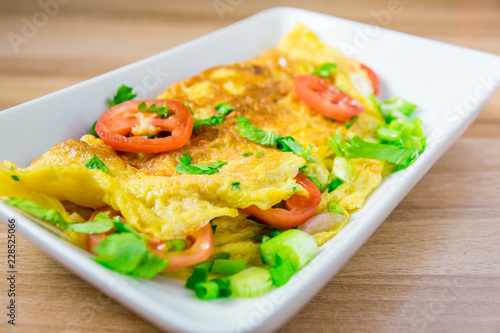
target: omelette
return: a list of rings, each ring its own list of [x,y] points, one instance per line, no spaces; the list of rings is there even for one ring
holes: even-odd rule
[[[381,182],[383,175],[408,166],[424,151],[425,141],[419,120],[409,118],[416,106],[399,98],[381,103],[376,96],[378,88],[372,70],[323,43],[300,23],[275,47],[250,60],[208,69],[195,76],[167,87],[149,106],[144,102],[126,101],[109,109],[126,118],[132,104],[140,118],[129,131],[128,136],[141,137],[150,142],[176,134],[167,123],[172,111],[178,116],[183,105],[190,110],[192,131],[179,133],[187,141],[174,149],[158,152],[154,148],[123,150],[104,135],[105,126],[98,123],[94,134],[86,134],[79,140],[69,140],[56,145],[25,169],[7,161],[0,163],[0,198],[22,210],[24,206],[15,202],[29,202],[27,212],[58,225],[79,247],[88,248],[89,233],[103,235],[99,242],[110,241],[120,235],[146,239],[162,245],[183,243],[179,253],[197,245],[195,234],[208,229],[213,243],[206,258],[201,263],[163,272],[170,276],[194,281],[203,268],[223,286],[220,277],[233,275],[239,277],[224,282],[235,296],[254,297],[233,286],[233,282],[266,273],[257,270],[271,271],[275,287],[276,269],[290,263],[293,273],[307,263],[296,250],[296,257],[263,249],[273,247],[288,235],[297,234],[302,241],[316,248],[335,236],[349,222],[349,215],[362,207],[367,197]],[[308,103],[298,89],[298,78],[307,78],[332,88],[323,94],[345,96],[339,103],[348,103],[355,114],[337,116],[320,112],[313,102]],[[310,217],[286,228],[269,222],[252,213],[291,209],[308,201]],[[108,251],[90,251],[109,258],[100,262],[113,270]],[[172,264],[175,257],[166,252],[162,268]],[[141,256],[135,267],[158,258]],[[33,207],[42,207],[48,211],[38,216]],[[91,225],[97,227],[107,232],[88,231]],[[312,191],[316,194],[316,204],[311,207]],[[235,270],[221,268],[225,263]],[[207,286],[201,294],[207,299]],[[160,101],[179,101],[171,105]],[[206,277],[197,282],[209,283]],[[96,219],[97,212],[106,215]],[[222,286],[216,295],[223,295]],[[80,230],[88,224],[87,232]],[[214,265],[198,266],[208,262]]]

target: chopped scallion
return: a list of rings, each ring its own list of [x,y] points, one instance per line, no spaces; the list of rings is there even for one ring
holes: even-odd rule
[[[345,158],[341,156],[336,156],[334,160],[333,170],[332,170],[335,177],[339,178],[345,182],[349,182],[352,177],[354,173],[354,169],[350,162]]]
[[[208,273],[206,269],[198,267],[195,267],[193,274],[187,279],[185,287],[188,289],[194,290],[197,284],[206,282],[207,281]]]
[[[277,288],[287,283],[290,279],[296,272],[296,270],[292,263],[290,259],[287,258],[278,265],[270,269],[270,273],[274,284]]]
[[[246,262],[242,260],[217,259],[216,259],[212,268],[211,272],[214,273],[235,274],[243,270],[245,268]]]
[[[218,284],[219,290],[219,294],[218,298],[225,298],[230,297],[232,293],[230,288],[229,286],[230,278],[224,278],[220,279],[212,279],[211,282],[214,282]]]
[[[213,266],[213,262],[203,262],[196,265],[195,264],[195,268],[205,269],[208,272],[210,272]]]
[[[195,293],[198,298],[204,300],[210,300],[219,297],[219,285],[218,283],[213,281],[208,281],[210,282],[199,283],[195,285],[194,290]]]
[[[277,236],[272,238],[259,246],[261,257],[263,262],[274,266],[276,265],[275,259],[277,255],[284,260],[289,258],[296,270],[300,270],[302,268],[316,255],[318,247],[316,240],[313,236],[296,229],[290,229]]]
[[[327,188],[328,193],[330,193],[335,190],[341,185],[343,184],[343,181],[339,178],[335,178],[332,182],[328,183]]]
[[[334,202],[331,202],[328,207],[328,211],[334,213],[342,214],[343,216],[343,212],[340,207],[338,203]]]
[[[230,288],[234,296],[239,297],[246,298],[257,297],[262,295],[268,292],[272,289],[273,285],[272,278],[270,272],[266,269],[259,267],[250,267],[238,273],[231,277],[230,282]]]

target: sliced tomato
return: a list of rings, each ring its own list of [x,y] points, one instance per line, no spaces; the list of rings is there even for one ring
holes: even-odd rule
[[[177,252],[168,252],[164,250],[152,249],[152,253],[161,258],[168,257],[169,266],[163,270],[166,272],[170,272],[179,270],[185,267],[192,266],[204,261],[212,254],[214,245],[212,225],[208,224],[188,237],[188,239],[192,244],[188,249]],[[163,247],[160,243],[158,247]]]
[[[174,100],[164,99],[148,99],[146,100],[130,100],[117,105],[111,108],[102,115],[97,122],[95,129],[97,133],[104,143],[119,151],[149,153],[156,153],[174,150],[183,146],[191,137],[193,125],[193,118],[188,108],[182,103]],[[162,107],[165,102],[168,107],[169,117],[163,120],[159,114],[151,112],[140,112],[138,106],[143,101],[147,107],[154,104],[158,107]],[[172,134],[165,137],[151,138],[147,138],[141,135],[134,136],[133,131],[139,127],[146,128],[156,133],[163,132],[168,132]]]
[[[344,121],[363,112],[365,107],[357,100],[321,78],[313,75],[304,75],[296,77],[295,84],[296,93],[301,100],[307,104],[313,109],[321,113],[330,118],[340,121]]]
[[[186,267],[194,265],[204,261],[212,254],[214,246],[212,226],[209,223],[188,237],[185,241],[191,246],[183,251],[175,252],[166,252],[165,241],[160,241],[156,239],[150,239],[148,246],[153,254],[161,258],[168,257],[169,266],[163,270],[169,272],[176,271]],[[106,233],[96,234],[91,234],[87,235],[86,244],[89,251],[96,255],[93,249],[98,246],[100,241],[105,240],[108,235],[114,232],[114,228]],[[120,221],[126,224],[126,221],[119,212],[114,210],[108,206],[104,206],[94,212],[89,220],[92,221],[95,216],[100,212],[110,211],[110,217],[120,216]]]
[[[303,223],[313,216],[317,209],[321,201],[321,193],[316,185],[306,177],[299,172],[295,178],[297,183],[307,190],[309,197],[294,195],[285,201],[286,209],[280,208],[272,208],[264,211],[254,205],[241,210],[246,214],[255,218],[271,227],[282,230],[293,228]]]
[[[363,64],[360,63],[361,68],[366,71],[369,78],[372,84],[374,95],[378,95],[379,91],[379,86],[380,84],[379,79],[376,73],[367,66]]]

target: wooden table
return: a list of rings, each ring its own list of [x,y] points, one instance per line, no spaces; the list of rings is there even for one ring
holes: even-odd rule
[[[282,328],[280,332],[354,332],[360,331],[379,332],[464,331],[500,332],[500,95],[498,91],[480,116],[464,135],[429,172],[354,257],[307,306]],[[14,52],[6,37],[9,32],[20,34],[25,18],[29,21],[42,10],[37,1],[0,0],[0,109],[5,109],[114,69],[202,35],[269,7],[284,5],[301,7],[363,22],[371,22],[375,13],[387,8],[389,0],[319,1],[232,1],[231,8],[220,17],[213,5],[226,1],[101,1],[59,0],[65,4],[53,9],[54,15],[46,22],[38,21],[39,26]],[[6,324],[5,314],[1,316],[0,331],[25,332],[157,332],[156,328],[105,296],[47,256],[22,236],[18,244],[18,325],[14,328]],[[495,0],[431,1],[401,0],[403,11],[391,17],[388,28],[498,54],[500,54],[500,3]],[[0,306],[4,309],[7,285],[3,274],[1,280]],[[0,249],[6,249],[6,227],[2,224],[0,230]]]

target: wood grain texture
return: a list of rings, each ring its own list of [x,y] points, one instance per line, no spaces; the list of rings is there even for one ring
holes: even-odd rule
[[[310,303],[279,331],[284,333],[309,331],[322,332],[500,332],[500,250],[500,95],[497,91],[478,119],[417,185],[363,247]],[[69,0],[15,53],[6,36],[10,32],[20,33],[24,17],[30,20],[41,10],[38,1],[0,0],[0,109],[8,108],[114,69],[220,28],[266,8],[285,5],[305,8],[363,22],[373,21],[373,13],[387,8],[389,0],[329,1],[325,0],[285,1],[243,0],[220,18],[211,1],[131,1]],[[159,332],[155,328],[68,271],[21,236],[17,245],[18,269],[18,315],[16,328],[7,324],[2,310],[0,331],[15,332]],[[495,0],[401,1],[402,12],[391,17],[388,28],[500,55],[500,3]],[[4,309],[7,285],[2,267],[0,305]],[[6,226],[0,225],[0,249],[6,249]],[[0,254],[2,264],[6,255]]]

